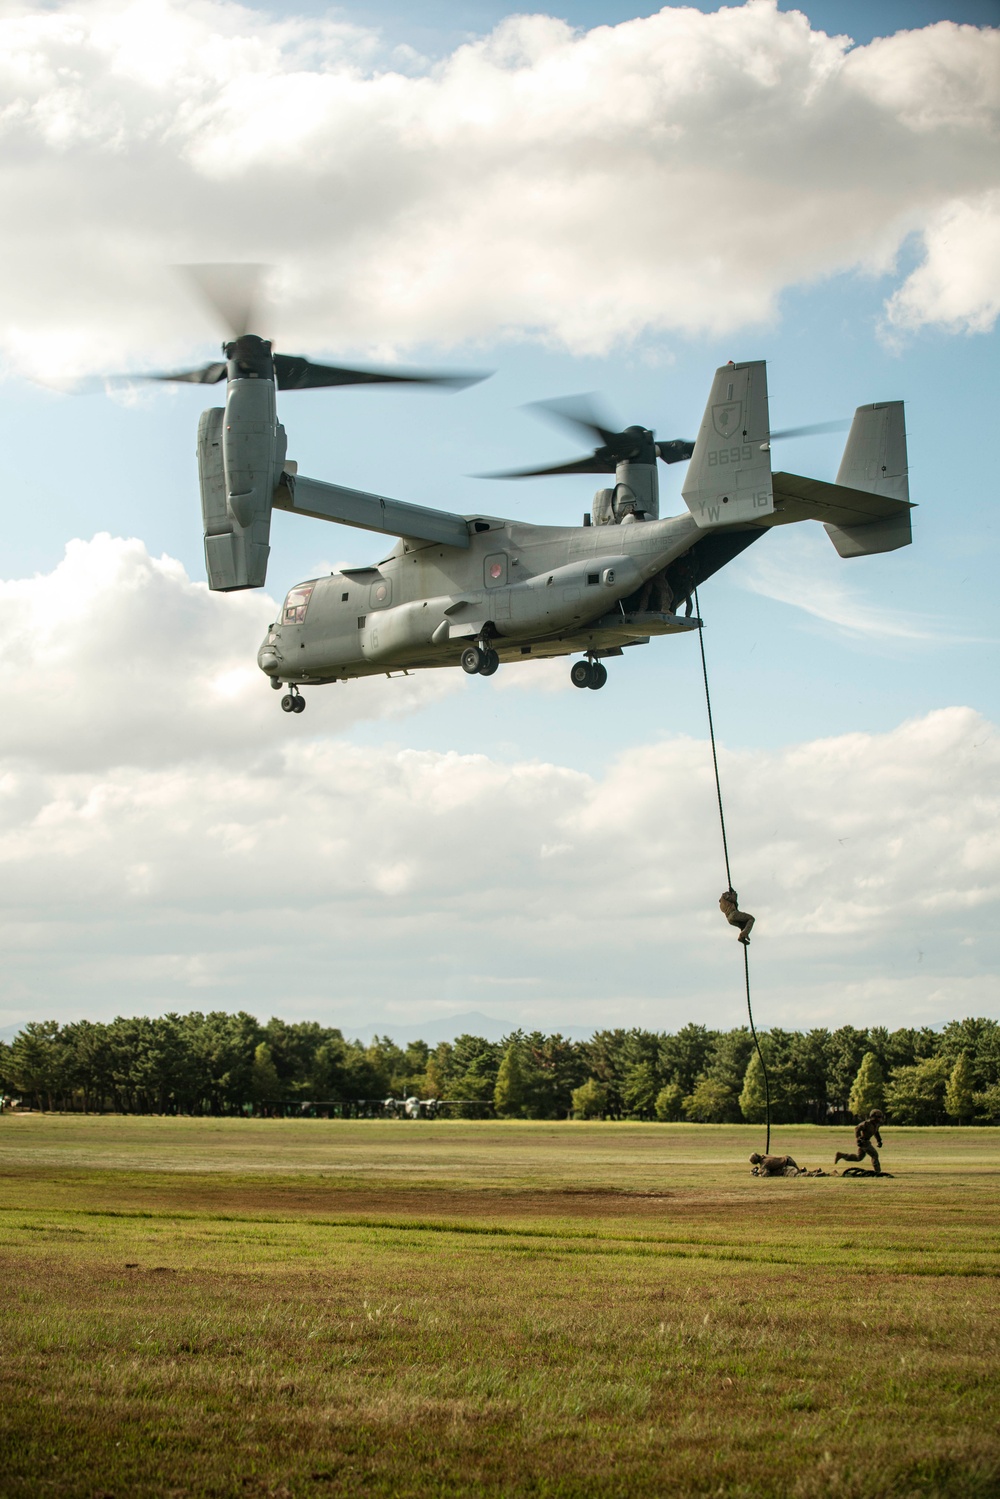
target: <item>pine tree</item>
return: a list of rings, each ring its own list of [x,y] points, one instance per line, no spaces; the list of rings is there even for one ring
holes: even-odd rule
[[[765,1121],[767,1108],[764,1073],[759,1054],[755,1048],[751,1055],[744,1077],[743,1087],[739,1099],[740,1109],[745,1120],[749,1123],[759,1123]]]
[[[876,1055],[872,1052],[867,1052],[864,1056],[850,1092],[849,1101],[849,1109],[856,1119],[866,1119],[873,1109],[885,1109],[885,1080],[881,1065]]]
[[[423,1086],[428,1096],[440,1098],[448,1093],[448,1064],[452,1047],[446,1043],[441,1043],[430,1056],[427,1061]]]
[[[627,1109],[641,1117],[648,1117],[653,1112],[658,1091],[656,1075],[650,1062],[641,1062],[628,1069],[624,1083],[623,1096]]]
[[[272,1056],[270,1047],[262,1042],[255,1047],[251,1076],[251,1089],[254,1100],[258,1102],[278,1100],[281,1095],[281,1083]]]
[[[967,1056],[964,1052],[959,1054],[949,1079],[945,1094],[945,1111],[960,1124],[972,1116],[974,1109],[972,1069]]]
[[[526,1095],[526,1090],[520,1043],[513,1040],[507,1047],[500,1065],[494,1092],[494,1101],[497,1113],[503,1117],[516,1117],[522,1113]]]

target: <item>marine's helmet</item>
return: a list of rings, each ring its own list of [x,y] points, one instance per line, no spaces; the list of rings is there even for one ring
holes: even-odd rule
[[[884,1117],[882,1111],[876,1108],[871,1110],[869,1117],[874,1120],[880,1120]]]
[[[749,1158],[750,1164],[760,1164],[762,1160],[761,1154],[754,1152]]]

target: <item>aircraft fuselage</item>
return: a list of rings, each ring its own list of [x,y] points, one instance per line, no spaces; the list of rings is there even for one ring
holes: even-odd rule
[[[691,515],[612,526],[548,527],[489,517],[468,517],[468,549],[404,539],[378,564],[305,581],[291,589],[258,654],[259,666],[274,679],[289,683],[326,682],[395,671],[456,665],[465,646],[487,638],[503,662],[587,651],[598,657],[661,634],[693,628],[695,621],[676,616],[667,608],[626,611],[624,602],[689,549],[699,530]]]

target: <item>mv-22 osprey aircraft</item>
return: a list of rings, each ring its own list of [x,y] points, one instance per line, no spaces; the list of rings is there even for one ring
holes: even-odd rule
[[[541,473],[614,473],[614,486],[598,490],[582,526],[538,526],[477,511],[458,515],[303,477],[286,458],[286,433],[276,417],[276,390],[423,377],[344,370],[273,352],[270,342],[243,330],[224,346],[225,359],[196,371],[155,378],[227,384],[226,407],[206,410],[199,421],[198,454],[209,588],[225,592],[264,586],[273,508],[397,537],[390,554],[378,563],[304,581],[291,588],[257,655],[286,712],[304,711],[302,687],[451,666],[489,677],[503,664],[579,654],[569,673],[574,686],[599,690],[607,680],[605,661],[654,637],[697,629],[690,602],[694,589],[775,526],[812,518],[822,523],[841,557],[890,552],[911,542],[903,402],[878,403],[857,408],[835,484],[772,469],[770,446],[770,432],[765,362],[730,363],[717,370],[696,441],[664,441],[640,426],[616,432],[555,402],[554,413],[593,430],[601,442],[591,456],[543,470],[519,470],[510,477]],[[657,459],[670,463],[690,459],[681,492],[689,513],[659,518]]]

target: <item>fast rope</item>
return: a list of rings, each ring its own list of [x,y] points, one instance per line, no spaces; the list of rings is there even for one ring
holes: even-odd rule
[[[704,642],[703,626],[699,623],[698,634],[712,756],[727,883],[727,889],[733,890],[723,804]],[[753,1019],[749,966],[748,943],[741,943],[744,960],[746,1001],[750,1028],[763,1075],[765,1096],[766,1137],[765,1154],[769,1154],[771,1128],[769,1081],[765,1062]],[[701,614],[696,587],[694,593],[695,612],[700,622]]]

